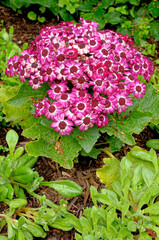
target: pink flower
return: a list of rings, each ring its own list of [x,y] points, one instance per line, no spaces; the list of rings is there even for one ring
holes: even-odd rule
[[[109,120],[107,115],[105,114],[100,113],[97,118],[97,119],[96,123],[98,127],[104,127],[108,124]]]
[[[118,101],[117,103],[118,107],[117,105],[118,109],[118,113],[121,113],[123,111],[124,113],[127,109],[129,105],[130,107],[133,103],[131,98],[126,96],[127,95],[120,93],[118,93],[114,96],[116,97]]]
[[[72,58],[77,58],[78,54],[78,53],[77,49],[73,48],[67,48],[64,52],[65,57],[67,58],[71,58],[74,59]]]
[[[63,114],[60,115],[55,117],[55,122],[52,122],[50,126],[53,127],[56,132],[59,132],[60,135],[70,135],[71,131],[73,131],[74,127],[73,129],[73,122],[67,119],[65,119],[65,115]]]
[[[97,115],[93,113],[90,113],[84,116],[82,114],[80,115],[80,119],[78,120],[73,121],[75,122],[75,125],[80,125],[79,130],[82,131],[87,131],[88,129],[89,128],[94,126],[92,125],[94,125],[96,121]]]
[[[135,81],[132,83],[131,82],[130,88],[131,86],[131,91],[134,92],[134,96],[139,99],[144,97],[142,96],[145,94],[145,90],[146,84],[142,83],[144,82],[140,82],[137,80]]]

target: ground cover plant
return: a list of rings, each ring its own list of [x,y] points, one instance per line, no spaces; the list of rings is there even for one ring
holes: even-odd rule
[[[159,235],[158,221],[159,207],[158,201],[159,187],[159,174],[158,169],[159,165],[159,161],[154,150],[152,148],[149,153],[137,147],[134,147],[120,162],[112,156],[114,160],[108,159],[104,159],[106,164],[103,168],[98,170],[97,173],[103,182],[107,184],[107,188],[102,189],[99,194],[95,187],[91,186],[90,190],[92,199],[94,204],[93,208],[88,208],[84,209],[84,215],[79,220],[82,226],[82,231],[77,230],[81,233],[79,234],[75,234],[77,240],[92,239],[101,239],[105,240],[110,239],[158,239]],[[115,173],[111,171],[111,166],[117,172]],[[102,205],[98,206],[98,202],[102,203]]]
[[[143,94],[136,96],[134,92],[128,93],[127,85],[122,77],[127,75],[133,68],[133,59],[125,58],[130,69],[120,73],[119,68],[120,64],[112,53],[112,59],[105,58],[113,62],[113,73],[117,78],[114,90],[116,94],[125,92],[124,98],[131,100],[133,104],[126,109],[119,110],[115,104],[116,108],[114,112],[106,113],[108,122],[106,126],[98,126],[98,122],[93,122],[94,126],[82,130],[75,124],[75,120],[70,117],[69,121],[74,121],[71,131],[65,132],[50,126],[51,122],[56,122],[56,118],[50,117],[43,110],[41,116],[37,116],[39,112],[39,103],[43,103],[43,99],[48,98],[44,105],[45,110],[56,103],[59,111],[67,112],[67,105],[58,104],[59,99],[50,97],[48,93],[52,84],[59,86],[63,82],[67,88],[66,93],[71,96],[73,87],[89,94],[86,103],[91,102],[88,109],[94,113],[102,114],[93,108],[92,102],[102,96],[106,101],[111,98],[111,94],[98,92],[94,84],[95,78],[91,76],[82,68],[87,77],[85,81],[88,85],[83,89],[78,88],[75,82],[77,75],[72,79],[61,79],[54,78],[45,79],[48,67],[43,66],[54,63],[54,70],[62,64],[67,68],[67,62],[81,63],[80,67],[87,64],[87,59],[96,59],[93,72],[95,77],[99,74],[103,81],[112,74],[109,66],[105,74],[101,77],[101,69],[106,70],[106,66],[97,66],[101,56],[96,57],[94,52],[89,49],[87,53],[75,55],[79,48],[74,48],[74,44],[79,46],[84,35],[86,41],[90,39],[85,35],[86,31],[89,36],[88,22],[83,20],[82,24],[63,23],[56,26],[58,30],[65,28],[65,35],[70,36],[73,27],[84,32],[81,38],[76,33],[76,38],[72,37],[73,45],[69,45],[65,36],[60,35],[59,39],[64,38],[65,47],[63,47],[64,62],[59,64],[59,60],[54,61],[61,49],[55,49],[53,39],[46,43],[48,33],[56,30],[55,26],[44,28],[39,35],[26,50],[18,52],[17,56],[12,59],[19,63],[18,70],[13,71],[11,64],[6,72],[8,76],[4,75],[4,66],[2,71],[5,81],[0,90],[0,96],[3,124],[9,125],[11,120],[13,126],[22,127],[24,136],[34,139],[26,145],[26,151],[33,156],[21,155],[23,148],[19,148],[13,153],[12,141],[16,143],[17,134],[13,131],[8,132],[6,139],[10,138],[10,148],[1,147],[7,157],[1,157],[2,176],[1,193],[1,200],[7,204],[7,210],[0,215],[1,219],[0,225],[3,232],[1,238],[6,239],[31,239],[35,237],[45,238],[46,234],[50,227],[62,229],[68,231],[74,227],[79,233],[75,235],[75,239],[109,239],[113,238],[122,239],[126,238],[135,239],[156,239],[158,232],[158,201],[158,160],[153,150],[147,152],[135,147],[130,152],[120,163],[111,153],[100,146],[109,144],[112,152],[119,150],[124,143],[135,145],[134,133],[140,133],[149,122],[151,128],[157,131],[159,122],[158,98],[157,70],[145,81],[143,74],[136,74],[135,80],[131,82],[131,87],[136,80],[143,87]],[[37,192],[40,186],[51,186],[65,196],[73,197],[81,193],[81,188],[71,181],[61,182],[56,181],[44,182],[43,178],[39,178],[37,173],[34,169],[23,166],[24,176],[17,175],[18,165],[27,159],[32,159],[34,163],[39,155],[50,157],[66,168],[71,168],[79,154],[95,158],[101,152],[108,154],[111,159],[104,159],[106,166],[97,171],[97,175],[105,185],[100,194],[92,185],[90,190],[94,206],[84,210],[84,216],[78,219],[67,211],[67,201],[62,200],[58,206],[54,204],[44,196],[35,193],[33,189]],[[41,84],[37,90],[32,84],[40,68],[35,72],[26,67],[31,58],[27,58],[22,66],[23,53],[31,52],[36,64],[43,65],[42,81],[38,80]],[[151,64],[141,53],[133,48],[131,39],[115,32],[107,30],[107,41],[111,35],[111,40],[118,36],[122,37],[123,43],[117,40],[118,46],[125,47],[130,51],[134,49],[135,53],[139,53],[141,59]],[[41,202],[38,208],[29,208],[27,200],[29,194]],[[24,82],[19,80],[18,75],[12,75],[26,69],[29,76]],[[52,46],[55,50],[55,55],[48,54],[48,58],[44,59],[38,52],[42,53],[47,48],[52,51]],[[101,33],[96,29],[97,24],[91,23],[92,37]],[[155,138],[155,142],[147,142],[147,146],[157,149],[157,143]],[[118,49],[109,48],[110,54],[114,51],[123,60]],[[12,43],[11,37],[2,51],[7,51],[8,42]],[[80,118],[81,114],[74,110],[71,115],[76,115]],[[5,67],[7,59],[3,53],[3,59]],[[68,115],[64,115],[63,122],[67,122]],[[29,184],[22,182],[31,177]],[[100,45],[94,51],[98,53]],[[12,64],[16,69],[16,64],[10,60]],[[39,36],[46,39],[37,40]],[[74,104],[71,98],[68,103]],[[6,165],[9,170],[6,175]],[[73,50],[70,58],[69,51]],[[118,88],[121,84],[125,88]],[[100,36],[105,35],[103,30]],[[101,40],[97,37],[97,43]],[[8,150],[12,151],[7,155]],[[103,38],[101,42],[104,45]]]
[[[74,182],[65,180],[50,182],[44,182],[43,177],[39,177],[38,172],[31,168],[36,164],[37,158],[29,156],[26,154],[22,155],[24,148],[20,147],[15,150],[16,145],[18,141],[18,134],[13,130],[7,131],[6,140],[8,145],[9,151],[8,157],[2,156],[0,158],[0,201],[5,203],[10,207],[2,214],[0,214],[0,232],[7,223],[8,226],[8,230],[6,234],[2,235],[1,239],[33,239],[33,237],[39,237],[44,238],[46,235],[45,231],[49,230],[48,226],[56,227],[65,230],[70,230],[72,227],[68,222],[69,215],[71,219],[75,219],[74,215],[69,214],[66,209],[67,201],[61,201],[61,206],[57,206],[47,199],[46,199],[45,195],[41,196],[35,193],[35,191],[40,185],[45,186],[49,186],[56,189],[58,191],[65,197],[74,197],[80,195],[83,189]],[[41,208],[31,209],[26,207],[27,203],[26,191],[27,192],[41,201]],[[18,216],[21,218],[16,219],[13,215]]]

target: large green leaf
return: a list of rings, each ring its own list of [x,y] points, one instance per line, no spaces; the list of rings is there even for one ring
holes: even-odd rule
[[[18,122],[26,118],[30,114],[30,110],[29,107],[30,103],[28,101],[27,103],[23,105],[23,107],[12,106],[6,102],[15,96],[17,92],[19,87],[13,87],[8,89],[4,88],[1,88],[0,91],[0,102],[2,102],[3,106],[3,112],[6,116],[5,115],[5,119],[7,122],[10,121]]]
[[[27,83],[24,83],[19,90],[18,94],[12,98],[11,99],[10,98],[8,102],[10,105],[19,107],[21,106],[27,101],[31,98],[35,97],[39,98],[37,97],[42,97],[46,95],[48,88],[49,90],[49,85],[47,83],[42,85],[39,89],[36,90],[32,89],[32,87],[31,86],[26,84]]]
[[[55,132],[53,128],[49,127],[47,127],[43,125],[37,121],[36,123],[29,128],[24,130],[23,133],[24,136],[28,138],[37,139],[41,137],[42,138],[47,142],[51,144],[55,144],[55,143],[59,137],[59,134]],[[39,119],[38,119],[39,121],[41,120]]]
[[[92,149],[93,147],[100,135],[96,126],[95,126],[91,128],[90,128],[86,131],[79,131],[76,127],[73,132],[72,137],[76,139],[81,146],[85,151],[87,153],[89,153]]]
[[[119,172],[120,166],[120,162],[114,157],[112,158],[105,158],[103,159],[105,164],[107,164],[102,167],[102,168],[97,170],[97,172],[96,172],[98,177],[100,178],[101,182],[109,186],[116,180],[118,180],[120,175],[120,170]]]
[[[152,119],[157,119],[155,120],[159,119],[159,92],[157,92],[149,83],[146,88],[146,93],[143,98],[143,99],[140,100],[140,103],[138,109],[140,111],[145,112],[147,111],[152,113]]]
[[[115,12],[110,12],[104,15],[104,19],[109,23],[113,25],[115,25],[121,22],[121,17],[120,19],[121,14],[118,12],[113,11]]]
[[[115,0],[102,0],[100,4],[100,6],[104,8],[105,9],[106,9],[110,6],[113,5],[114,1]]]
[[[133,111],[129,116],[125,118],[121,118],[120,120],[116,119],[117,120],[113,121],[115,119],[111,118],[107,126],[103,128],[101,128],[101,132],[107,132],[109,136],[110,135],[114,135],[118,138],[124,143],[126,143],[130,145],[134,145],[135,143],[135,141],[132,135],[134,133],[139,134],[149,122],[150,121],[152,117],[152,113],[148,112],[142,112],[135,110],[137,111]]]
[[[62,136],[60,140],[56,141],[56,143],[52,144],[47,142],[42,138],[40,138],[36,141],[32,141],[26,144],[26,149],[29,155],[36,156],[44,156],[50,158],[54,161],[59,163],[62,167],[67,168],[72,168],[73,166],[73,159],[78,156],[79,152],[81,149],[81,148],[77,141],[70,136]]]

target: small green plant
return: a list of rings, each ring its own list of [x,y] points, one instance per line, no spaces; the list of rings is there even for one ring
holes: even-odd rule
[[[7,85],[12,86],[19,85],[20,83],[19,78],[18,78],[15,76],[11,77],[7,77],[5,74],[5,70],[7,65],[8,58],[9,60],[11,56],[12,57],[18,54],[20,55],[21,51],[27,47],[29,45],[26,43],[24,44],[22,49],[17,45],[17,44],[12,41],[13,34],[14,32],[14,28],[10,26],[9,33],[7,32],[5,28],[3,28],[0,32],[0,69],[0,75],[1,81],[2,81],[6,84],[1,84],[1,87],[3,87]]]
[[[6,136],[6,140],[9,148],[9,153],[7,157],[3,156],[0,157],[0,201],[8,205],[9,207],[4,213],[0,214],[0,232],[7,222],[8,228],[8,234],[7,232],[8,239],[31,239],[35,236],[44,238],[46,234],[43,229],[48,232],[48,226],[55,226],[64,230],[67,229],[67,230],[73,228],[69,225],[64,224],[64,226],[60,225],[63,221],[69,221],[64,217],[70,216],[66,209],[67,201],[61,201],[61,206],[57,206],[50,201],[46,199],[45,195],[41,196],[34,192],[40,185],[44,186],[48,186],[54,188],[61,194],[66,197],[74,197],[82,193],[82,188],[75,183],[71,181],[66,180],[46,182],[43,181],[43,177],[39,177],[38,172],[34,171],[33,166],[36,162],[37,158],[26,155],[28,154],[23,154],[25,148],[20,147],[15,150],[18,139],[18,134],[13,130],[9,130]],[[35,209],[31,209],[27,207],[27,202],[26,191],[30,194],[40,200],[41,207]],[[12,217],[14,214],[21,217],[18,219],[13,219]],[[5,233],[0,236],[6,235]]]
[[[36,13],[32,11],[28,12],[27,16],[30,20],[34,21],[37,20],[42,23],[45,22],[46,18],[43,16],[41,15],[45,13],[46,7],[42,6],[40,7],[39,8],[39,14],[36,14]]]
[[[103,169],[97,171],[97,175],[105,182],[105,176],[107,179],[107,173],[111,178],[111,166],[112,170],[116,166],[117,173],[112,181],[107,181],[109,188],[102,189],[100,193],[98,193],[95,187],[91,186],[90,192],[94,206],[91,208],[84,209],[84,216],[79,219],[79,221],[82,226],[80,234],[75,233],[76,240],[93,239],[100,239],[107,240],[116,239],[120,240],[127,239],[155,239],[159,239],[159,227],[158,229],[159,221],[159,204],[158,200],[159,190],[159,161],[154,150],[152,148],[149,153],[137,147],[134,147],[127,156],[123,158],[121,162],[113,158],[105,160],[107,164]],[[101,206],[97,206],[99,202]],[[118,162],[115,166],[116,161]]]

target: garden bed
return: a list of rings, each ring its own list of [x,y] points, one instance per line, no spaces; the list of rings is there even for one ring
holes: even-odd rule
[[[92,201],[90,197],[90,186],[93,185],[99,191],[104,186],[96,175],[96,169],[103,167],[103,157],[107,157],[104,153],[99,155],[97,160],[92,159],[88,157],[79,156],[79,162],[74,164],[74,166],[72,169],[68,169],[62,168],[59,164],[54,162],[50,159],[40,156],[35,166],[35,170],[40,174],[38,175],[44,177],[45,181],[68,180],[72,180],[78,184],[82,187],[83,191],[82,195],[74,198],[65,198],[68,202],[68,210],[76,216],[78,217],[82,216],[83,210],[84,208],[89,207],[93,205]],[[0,27],[0,30],[5,27],[8,31],[11,26],[15,27],[14,28],[14,32],[13,41],[21,47],[25,42],[30,43],[33,41],[40,32],[42,28],[46,26],[50,26],[57,23],[57,19],[47,19],[45,23],[33,22],[29,21],[27,17],[22,16],[18,15],[10,9],[4,6],[0,5],[0,21],[4,20],[3,26]],[[134,134],[136,145],[142,148],[147,149],[145,144],[149,140],[153,138],[157,138],[157,134],[148,127],[147,127],[139,134]],[[64,240],[68,239],[73,240],[74,238],[74,230],[67,232],[62,231],[57,229],[50,229],[45,239],[50,240],[54,240],[59,239]],[[54,190],[48,187],[43,187],[41,186],[38,190],[38,194],[42,195],[44,194],[50,200],[56,204],[59,204],[59,202],[63,197]],[[132,146],[124,145],[120,151],[114,153],[115,157],[120,160],[132,149]],[[28,196],[28,207],[39,207],[39,203],[38,200],[29,195]],[[6,146],[5,138],[6,132],[10,129],[2,127],[0,130],[1,141],[0,144]],[[22,136],[21,135],[21,130],[18,130],[19,138],[18,146],[24,146],[28,139]],[[4,210],[5,204],[1,203],[0,208],[0,213]],[[35,239],[41,239],[40,237]]]

